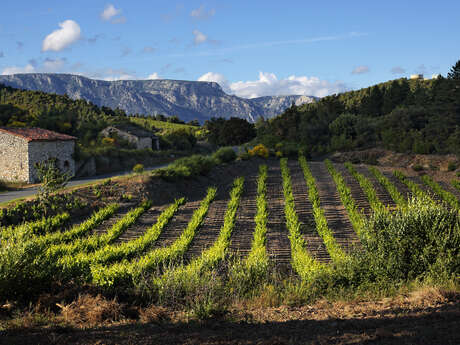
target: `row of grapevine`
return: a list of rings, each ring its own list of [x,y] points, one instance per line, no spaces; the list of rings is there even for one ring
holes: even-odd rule
[[[101,247],[109,244],[114,241],[145,212],[151,207],[151,201],[143,201],[140,206],[131,210],[121,219],[112,226],[108,231],[101,235],[97,234],[84,238],[81,238],[71,243],[55,245],[50,247],[47,252],[47,256],[51,258],[58,258],[67,255],[74,255],[80,252],[90,252]]]
[[[375,190],[374,186],[370,180],[363,175],[357,172],[356,170],[350,162],[345,162],[345,166],[352,175],[358,182],[361,188],[365,193],[371,207],[374,212],[381,211],[389,211],[383,204],[378,197]]]
[[[296,211],[294,197],[292,191],[290,172],[287,163],[287,158],[282,158],[280,161],[281,171],[283,182],[283,189],[285,201],[285,215],[287,228],[289,232],[289,238],[291,246],[292,266],[302,279],[307,280],[316,273],[324,269],[324,265],[312,258],[306,248],[306,244],[301,233],[301,224],[298,218]]]
[[[436,205],[436,202],[424,191],[420,188],[420,186],[411,180],[400,171],[395,170],[393,173],[399,180],[407,186],[412,193],[412,194],[418,198],[425,199],[431,203]]]
[[[320,198],[316,182],[311,172],[306,159],[304,156],[299,156],[299,163],[303,172],[305,181],[308,188],[308,196],[313,208],[313,214],[315,221],[317,232],[321,237],[331,258],[335,262],[341,261],[345,259],[346,255],[334,237],[332,230],[329,228],[326,217],[320,203]]]
[[[244,189],[244,177],[239,177],[234,181],[226,211],[223,225],[220,230],[218,238],[211,247],[204,251],[201,256],[191,261],[188,265],[177,268],[167,272],[161,277],[156,280],[158,283],[164,277],[169,277],[172,275],[178,279],[188,279],[196,276],[207,269],[211,269],[215,264],[224,259],[226,251],[229,245],[232,232],[235,223],[237,210],[239,205],[240,199]]]
[[[266,238],[268,214],[268,208],[266,197],[267,199],[266,190],[267,192],[266,182],[268,174],[268,169],[266,165],[259,165],[259,174],[257,182],[257,194],[256,201],[257,211],[255,217],[255,224],[254,235],[251,247],[251,250],[246,260],[246,263],[249,268],[259,268],[257,267],[266,268],[268,265],[268,257],[266,251]]]
[[[340,196],[341,201],[347,211],[353,227],[360,238],[364,237],[364,230],[365,220],[362,214],[358,209],[352,196],[350,188],[346,185],[345,181],[340,173],[336,171],[332,164],[329,160],[325,160],[325,164],[335,183]]]
[[[66,225],[66,224],[70,219],[70,213],[65,212],[55,216],[41,219],[36,221],[27,222],[23,224],[15,226],[10,226],[0,229],[0,240],[3,241],[14,238],[16,241],[33,237],[34,236],[47,234],[52,233]]]
[[[107,267],[101,264],[96,264],[91,266],[91,273],[93,281],[96,285],[109,287],[124,283],[132,283],[134,278],[147,274],[161,265],[176,260],[182,256],[186,251],[203,221],[211,203],[215,198],[217,191],[215,187],[208,188],[206,197],[201,201],[200,206],[193,214],[186,228],[177,240],[173,242],[170,246],[156,249],[150,252],[136,260],[129,261],[125,260],[113,264]]]
[[[403,207],[407,206],[407,201],[405,197],[401,194],[395,185],[376,168],[369,165],[368,169],[374,176],[378,181],[387,191],[395,202],[399,207]]]
[[[452,207],[456,209],[460,209],[460,205],[458,199],[451,193],[441,188],[442,187],[429,176],[424,174],[421,178],[423,182],[433,190],[438,196]]]
[[[177,200],[163,211],[159,216],[154,224],[141,236],[131,241],[118,244],[106,245],[95,251],[89,253],[85,252],[81,252],[76,255],[64,255],[58,259],[58,264],[62,270],[65,277],[83,277],[87,280],[90,280],[90,275],[91,271],[90,266],[96,264],[105,265],[122,260],[128,260],[144,252],[155,243],[162,231],[177,212],[180,206],[184,204],[186,198],[182,198]]]
[[[451,182],[454,187],[459,191],[460,191],[460,181],[456,180],[452,180]]]

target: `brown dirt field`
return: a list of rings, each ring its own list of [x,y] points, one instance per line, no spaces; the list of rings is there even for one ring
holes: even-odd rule
[[[385,205],[391,207],[389,208],[394,208],[396,205],[395,201],[393,200],[391,196],[386,190],[378,181],[374,176],[367,168],[366,166],[362,165],[355,165],[355,169],[360,173],[362,174],[371,181],[375,189],[377,196],[381,202]]]
[[[311,172],[317,182],[317,186],[320,199],[320,204],[323,209],[329,227],[333,232],[336,240],[345,250],[349,250],[359,241],[350,221],[347,213],[340,199],[340,197],[333,179],[329,173],[324,163],[320,162],[309,162]]]
[[[270,260],[275,263],[276,266],[284,266],[290,269],[291,253],[290,242],[289,242],[284,210],[284,198],[281,171],[279,161],[273,161],[268,163],[268,174],[266,182],[267,192],[267,203],[268,215],[266,241],[266,247]]]
[[[61,325],[43,329],[33,327],[22,327],[8,331],[0,331],[0,344],[19,344],[23,345],[56,344],[78,345],[83,344],[214,344],[351,344],[409,344],[444,345],[460,343],[460,298],[458,294],[431,288],[423,288],[414,292],[377,301],[329,302],[324,300],[311,305],[296,307],[282,306],[274,308],[255,308],[244,310],[237,308],[223,318],[200,322],[189,318],[184,314],[176,313],[157,307],[141,312],[143,321],[124,320],[113,322],[103,322],[96,326],[81,325],[69,321]],[[112,317],[118,317],[119,307],[108,300],[104,307],[117,311],[110,313]],[[93,311],[93,317],[98,318],[100,313]]]
[[[314,258],[321,262],[330,262],[331,259],[322,239],[316,230],[316,226],[313,214],[313,208],[308,196],[308,188],[301,168],[298,161],[290,161],[287,162],[291,175],[292,189],[295,203],[296,211],[298,218],[301,223],[301,231],[304,239],[307,245],[307,249],[313,258]]]

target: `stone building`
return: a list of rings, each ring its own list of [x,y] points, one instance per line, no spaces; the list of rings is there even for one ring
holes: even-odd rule
[[[101,134],[105,137],[110,137],[117,136],[127,141],[132,144],[138,149],[142,149],[147,148],[151,149],[160,150],[159,139],[155,134],[135,125],[124,124],[122,125],[116,125],[110,126],[101,131]]]
[[[39,128],[4,128],[0,127],[0,179],[7,181],[17,181],[30,183],[34,183],[38,181],[35,164],[50,159],[56,159],[58,166],[61,170],[69,172],[73,177],[75,174],[75,163],[73,156],[76,138],[71,136]]]

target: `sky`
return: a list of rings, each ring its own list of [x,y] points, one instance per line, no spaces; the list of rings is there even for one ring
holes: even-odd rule
[[[338,1],[269,1],[249,0],[193,1],[120,0],[108,1],[88,0],[70,1],[2,0],[0,15],[0,74],[29,73],[71,73],[102,80],[136,79],[161,79],[217,81],[227,93],[248,98],[271,95],[303,94],[321,97],[330,94],[364,87],[421,72],[427,77],[437,74],[445,75],[460,57],[460,0]]]

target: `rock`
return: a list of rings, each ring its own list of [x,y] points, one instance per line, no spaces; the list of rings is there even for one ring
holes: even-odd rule
[[[213,82],[166,80],[127,80],[111,81],[95,80],[76,75],[62,74],[31,73],[0,76],[0,83],[9,86],[16,88],[41,91],[49,93],[66,94],[73,99],[84,99],[100,106],[106,106],[114,109],[118,107],[124,110],[129,114],[137,114],[151,115],[162,114],[168,116],[176,115],[185,122],[197,119],[202,122],[213,117],[242,117],[254,123],[259,117],[269,118],[280,114],[294,102],[297,105],[316,101],[316,97],[297,95],[291,96],[274,96],[246,99],[226,94],[217,83]]]

